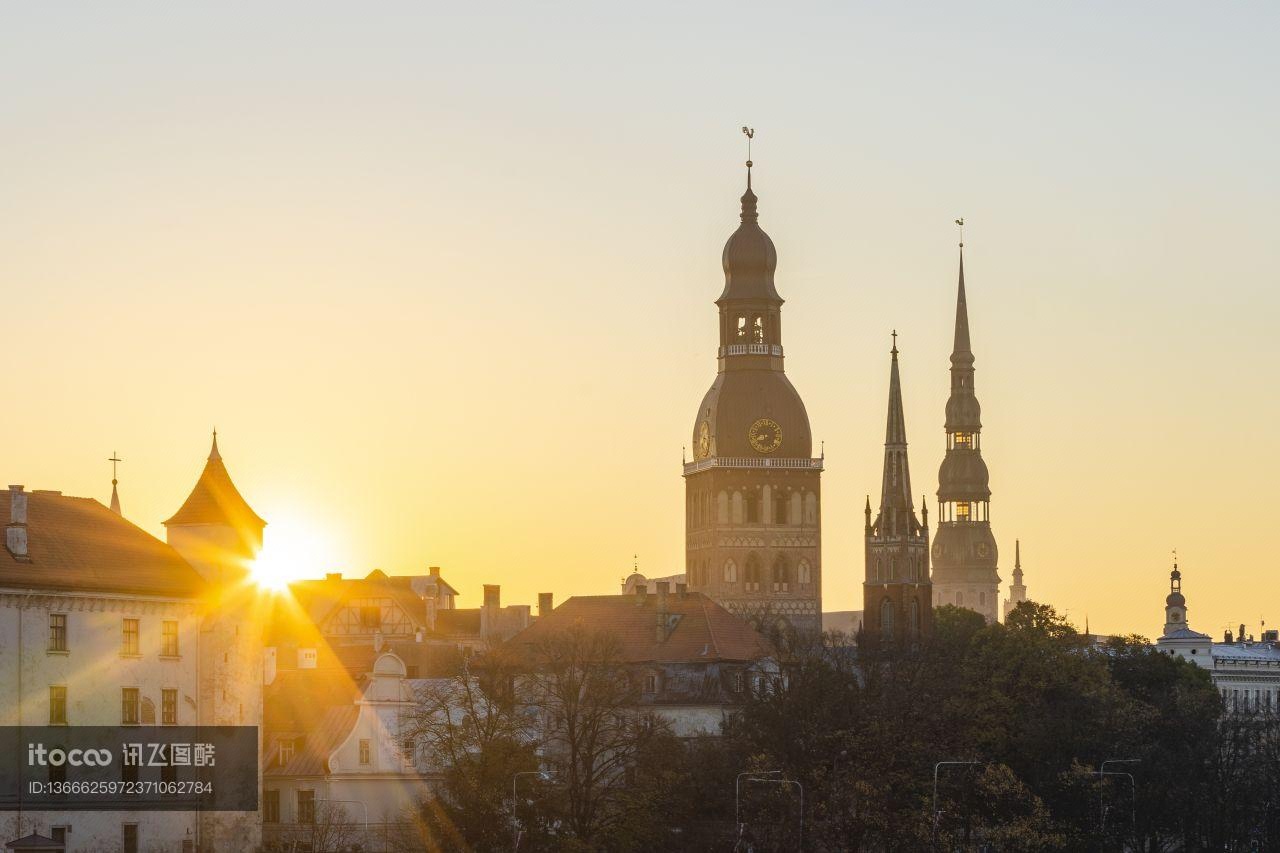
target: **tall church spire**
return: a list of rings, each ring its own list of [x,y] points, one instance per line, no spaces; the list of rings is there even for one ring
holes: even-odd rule
[[[981,453],[981,408],[974,391],[974,356],[972,350],[965,278],[962,237],[960,247],[953,348],[950,360],[951,388],[945,411],[946,453],[939,471],[939,523],[933,546],[933,589],[936,605],[951,604],[975,610],[994,623],[999,611],[999,581],[996,543],[990,527],[990,501],[989,474]],[[955,222],[963,229],[963,218]]]
[[[915,516],[911,489],[905,423],[895,329],[891,358],[881,503],[878,516],[871,522],[869,501],[865,545],[864,613],[863,618],[864,638],[888,641],[913,641],[930,635],[932,626],[931,593],[928,570],[928,529]]]

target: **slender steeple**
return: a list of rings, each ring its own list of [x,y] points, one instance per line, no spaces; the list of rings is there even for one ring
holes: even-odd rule
[[[117,487],[118,483],[117,472],[117,464],[123,460],[118,457],[118,452],[113,451],[113,455],[108,459],[112,464],[113,468],[112,485],[112,493],[110,503],[110,510],[118,515],[122,515],[120,501]]]
[[[1009,615],[1019,603],[1027,600],[1027,589],[1023,581],[1023,573],[1020,561],[1020,540],[1015,540],[1015,566],[1013,572],[1013,580],[1009,587],[1009,595],[1005,600],[1003,609],[1006,622]],[[1086,634],[1089,632],[1086,627]]]
[[[895,329],[891,357],[881,502],[878,516],[871,522],[869,499],[866,510],[868,523],[865,537],[864,626],[865,636],[885,641],[912,642],[931,633],[931,592],[928,570],[928,529],[915,516],[911,487],[899,364]]]
[[[990,502],[989,473],[981,454],[981,408],[974,391],[974,363],[967,301],[962,236],[960,244],[953,350],[950,360],[951,388],[945,411],[946,453],[939,471],[939,524],[933,545],[933,589],[936,605],[951,604],[971,609],[983,614],[989,622],[994,622],[999,612],[999,577],[997,567],[997,549],[990,525]],[[955,222],[963,229],[963,218]]]

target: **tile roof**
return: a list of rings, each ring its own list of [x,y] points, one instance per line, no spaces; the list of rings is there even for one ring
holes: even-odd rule
[[[574,596],[515,636],[511,642],[533,645],[554,632],[578,624],[612,633],[619,639],[623,658],[626,662],[702,662],[714,660],[751,661],[771,656],[775,653],[765,638],[747,623],[701,593],[671,594],[666,595],[666,613],[674,623],[663,643],[657,639],[658,594],[641,595]]]
[[[425,626],[426,605],[422,597],[412,589],[413,576],[389,576],[376,568],[363,578],[336,578],[312,579],[293,582],[288,587],[298,604],[316,626],[323,626],[326,620],[349,598],[387,597],[392,598],[406,614],[416,628]]]
[[[251,508],[234,485],[218,450],[215,433],[213,446],[205,467],[192,491],[176,514],[165,521],[164,525],[226,524],[238,529],[255,529],[260,532],[266,523]]]
[[[198,597],[205,587],[200,575],[172,548],[93,499],[64,496],[57,492],[35,491],[28,494],[28,520],[27,525],[29,562],[16,560],[6,549],[0,548],[0,584],[7,587],[108,592],[177,597]],[[10,492],[0,492],[0,521],[10,518]]]
[[[352,703],[318,708],[314,723],[307,728],[270,733],[264,741],[264,776],[319,776],[329,774],[328,759],[336,748],[352,731],[357,721],[360,707]],[[294,740],[295,750],[292,758],[282,765],[277,760],[281,743],[287,740]]]
[[[475,608],[455,609],[437,610],[435,629],[436,633],[449,636],[478,636],[481,628],[481,609]]]

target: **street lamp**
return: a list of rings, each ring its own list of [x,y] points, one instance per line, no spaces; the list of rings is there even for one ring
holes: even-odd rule
[[[937,831],[940,814],[938,807],[938,784],[940,767],[949,766],[975,766],[984,763],[976,760],[969,761],[945,761],[937,762],[934,767],[933,790],[933,821],[932,832],[933,840],[936,844]]]
[[[520,823],[518,815],[517,782],[521,776],[538,776],[543,782],[548,781],[557,774],[553,771],[542,770],[538,771],[521,771],[514,774],[512,781],[512,801],[513,841],[513,851],[518,851],[520,839]]]
[[[1131,782],[1132,794],[1132,809],[1131,820],[1136,828],[1136,782],[1132,774],[1125,772],[1107,772],[1106,767],[1110,764],[1135,764],[1140,763],[1142,759],[1132,758],[1130,759],[1112,759],[1104,760],[1096,773],[1099,777],[1099,795],[1100,831],[1105,832],[1105,812],[1104,805],[1105,783],[1105,776],[1109,775],[1122,776],[1127,776]]]

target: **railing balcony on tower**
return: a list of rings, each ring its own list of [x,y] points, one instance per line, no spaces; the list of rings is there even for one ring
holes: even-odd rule
[[[751,344],[733,344],[720,348],[720,356],[761,355],[783,356],[783,346],[778,344],[767,344],[753,343]]]
[[[823,470],[823,458],[725,457],[712,457],[685,463],[684,474],[688,475],[715,468],[756,469],[774,468],[779,469],[788,469]]]

